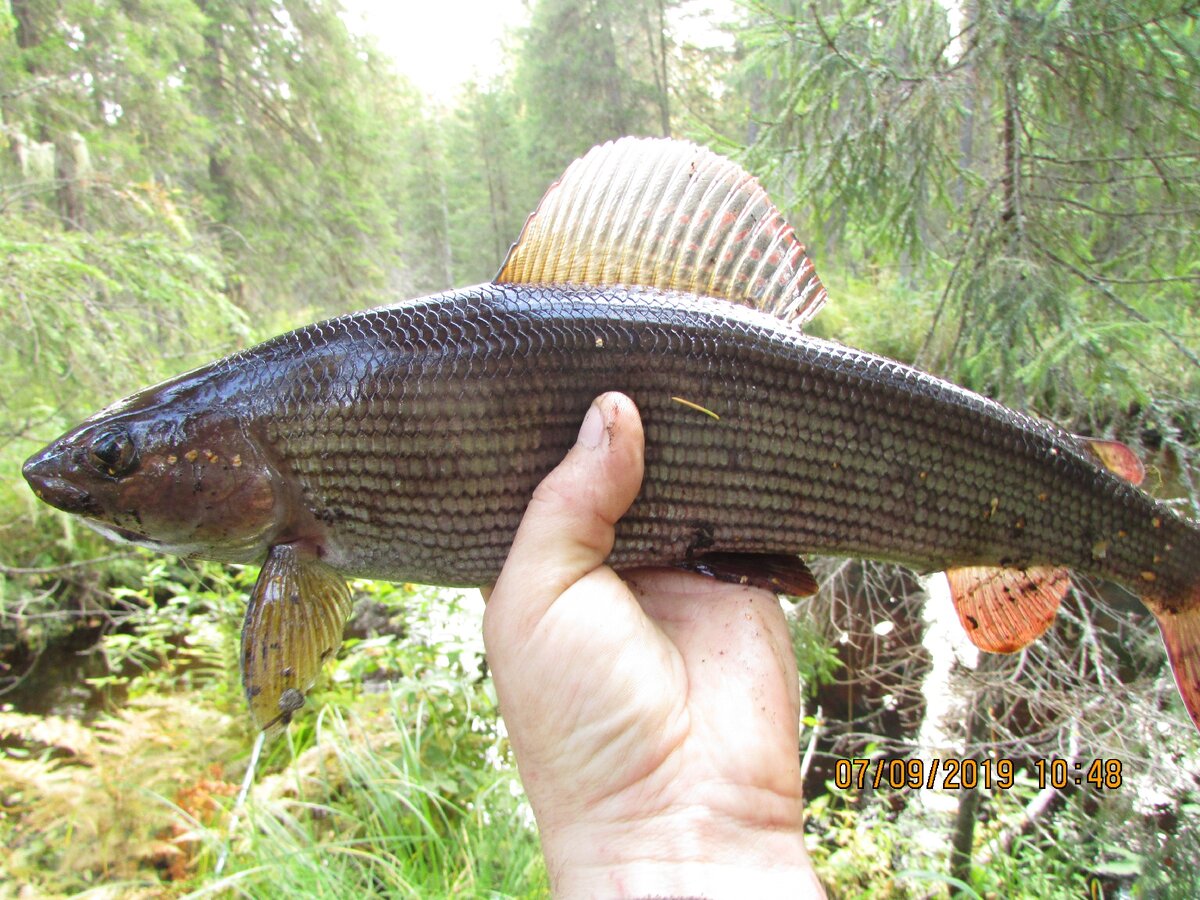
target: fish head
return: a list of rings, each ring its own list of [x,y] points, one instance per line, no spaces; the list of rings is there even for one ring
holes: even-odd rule
[[[85,523],[111,539],[138,544],[164,553],[250,563],[262,557],[277,529],[281,500],[275,471],[233,407],[194,385],[166,383],[114,404],[58,438],[23,464],[23,475],[37,496],[50,505],[83,518]]]

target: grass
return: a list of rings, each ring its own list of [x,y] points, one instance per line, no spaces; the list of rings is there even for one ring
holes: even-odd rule
[[[297,754],[286,770],[262,779],[249,794],[243,824],[233,838],[227,873],[202,877],[190,897],[228,896],[393,897],[541,897],[548,892],[538,841],[512,765],[486,765],[472,772],[457,764],[449,774],[442,765],[445,751],[465,735],[454,714],[464,708],[466,686],[413,680],[393,688],[385,708],[347,714],[331,705],[321,711],[313,745]],[[208,859],[214,858],[226,835],[209,832]],[[461,748],[470,757],[476,749]]]

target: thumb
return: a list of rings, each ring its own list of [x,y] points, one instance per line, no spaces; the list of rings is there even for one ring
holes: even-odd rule
[[[631,400],[623,394],[611,392],[598,397],[589,408],[574,445],[561,463],[538,485],[527,508],[506,561],[491,594],[485,618],[485,633],[502,640],[528,634],[558,597],[576,581],[602,565],[612,549],[615,537],[614,525],[635,500],[642,482],[644,439],[639,413]]]

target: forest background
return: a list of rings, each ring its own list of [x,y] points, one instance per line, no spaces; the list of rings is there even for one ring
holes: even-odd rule
[[[477,596],[358,582],[350,638],[310,711],[264,757],[247,800],[234,799],[253,744],[237,681],[236,638],[251,571],[154,557],[109,545],[35,501],[18,474],[25,456],[96,408],[144,385],[311,319],[489,279],[547,184],[589,146],[625,134],[686,136],[737,158],[762,180],[808,245],[833,298],[814,331],[909,362],[1084,434],[1118,437],[1146,458],[1151,488],[1195,517],[1200,385],[1200,38],[1196,2],[1018,0],[745,2],[717,17],[696,0],[530,0],[528,25],[512,32],[503,73],[466,84],[451,102],[431,103],[327,0],[3,0],[0,20],[0,896],[543,896],[546,879],[473,627]],[[1200,745],[1178,701],[1153,620],[1125,593],[1086,583],[1068,599],[1051,634],[1017,656],[983,658],[958,647],[936,584],[887,567],[828,561],[823,593],[791,611],[808,706],[803,725],[810,845],[832,896],[1200,896]],[[903,761],[941,756],[1014,761],[1014,785],[938,792],[905,785]],[[839,787],[838,757],[898,762],[882,785]],[[1036,761],[1058,757],[1073,776],[1102,759],[1098,778],[1037,777]],[[724,31],[727,41],[689,45],[689,17]]]

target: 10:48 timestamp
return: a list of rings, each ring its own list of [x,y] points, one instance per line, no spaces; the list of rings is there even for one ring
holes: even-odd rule
[[[863,789],[869,784],[875,788],[940,788],[947,790],[983,788],[1012,789],[1016,780],[1016,765],[1011,758],[962,759],[934,757],[928,761],[917,759],[840,758],[834,762],[834,784],[839,789]],[[1088,784],[1097,789],[1116,789],[1122,786],[1122,762],[1114,758],[1098,758],[1086,763],[1054,758],[1034,760],[1031,773],[1036,779],[1039,790],[1048,787],[1059,789],[1069,786]]]
[[[1123,786],[1122,761],[1116,758],[1099,758],[1086,762],[1074,762],[1061,758],[1053,757],[1049,759],[1038,759],[1033,764],[1033,770],[1038,782],[1039,789],[1044,789],[1048,786],[1059,789],[1072,785],[1088,784],[1098,789],[1115,789]]]

